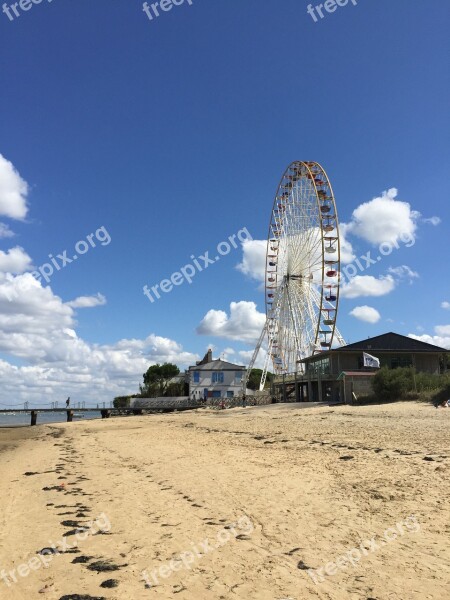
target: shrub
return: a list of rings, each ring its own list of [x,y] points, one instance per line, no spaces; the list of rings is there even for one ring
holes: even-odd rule
[[[372,385],[374,392],[379,399],[387,401],[398,400],[406,397],[407,393],[414,389],[414,370],[411,368],[405,368],[389,369],[386,367],[382,367],[373,378]]]
[[[425,395],[435,403],[450,398],[450,377],[448,373],[441,375],[436,375],[422,372],[416,373],[414,368],[399,368],[390,370],[386,367],[382,367],[377,373],[373,379],[372,384],[373,390],[377,398],[381,400],[388,401],[407,399],[416,399],[424,397]]]
[[[415,377],[416,381],[416,389],[418,392],[439,390],[443,388],[446,384],[450,384],[450,380],[447,375],[438,375],[422,372],[418,372]]]

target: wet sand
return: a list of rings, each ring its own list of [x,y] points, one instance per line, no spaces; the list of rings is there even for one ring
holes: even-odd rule
[[[300,408],[296,405],[279,405],[213,412],[205,411],[146,417],[136,417],[0,430],[1,476],[0,513],[0,568],[8,572],[0,582],[1,599],[46,598],[60,600],[99,598],[133,600],[152,598],[188,600],[245,599],[417,600],[450,598],[450,411],[416,403],[379,406]]]

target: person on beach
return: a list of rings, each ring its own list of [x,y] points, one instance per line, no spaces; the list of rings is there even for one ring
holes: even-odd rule
[[[450,399],[448,400],[444,400],[435,402],[434,405],[437,410],[439,407],[444,408],[449,408],[450,406]]]

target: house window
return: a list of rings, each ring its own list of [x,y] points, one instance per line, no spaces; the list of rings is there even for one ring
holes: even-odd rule
[[[212,375],[212,383],[224,383],[224,373],[222,372],[213,372]]]
[[[391,369],[395,369],[401,367],[411,367],[412,365],[412,358],[411,356],[399,355],[401,356],[397,356],[391,357]]]
[[[193,374],[193,379],[194,383],[199,383],[200,379],[200,372],[198,371],[194,371]]]
[[[227,391],[227,398],[233,398],[234,396],[234,392],[232,391]]]
[[[241,371],[237,371],[239,372],[235,372],[235,379],[237,383],[241,383],[242,381],[243,376],[243,372]]]
[[[311,361],[311,362],[307,364],[307,371],[314,375],[325,375],[329,374],[330,370],[330,363],[329,358],[320,359],[315,361]]]

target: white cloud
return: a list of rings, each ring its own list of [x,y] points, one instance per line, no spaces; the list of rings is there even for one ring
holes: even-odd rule
[[[446,301],[445,301],[441,303],[441,308],[445,309],[446,310],[450,310],[450,302]]]
[[[27,182],[23,180],[11,162],[7,160],[4,156],[0,154],[0,215],[9,217],[15,219],[24,219],[27,213],[27,204],[28,186]]]
[[[438,336],[450,336],[450,325],[440,325],[442,326],[437,326],[435,327],[435,331]]]
[[[41,403],[46,403],[67,397],[94,402],[109,401],[115,396],[138,391],[138,385],[142,380],[142,375],[152,363],[173,362],[181,368],[194,364],[200,357],[183,349],[176,341],[152,334],[143,339],[124,339],[109,345],[90,344],[77,336],[74,309],[56,296],[48,285],[45,289],[30,273],[16,276],[0,273],[0,352],[22,362],[23,366],[16,366],[0,358],[0,398],[2,403],[11,403],[11,399]]]
[[[223,350],[224,355],[225,354],[230,355],[234,355],[236,353],[234,349],[230,347],[228,347]]]
[[[436,216],[432,216],[434,217],[427,218],[423,218],[422,220],[424,223],[428,223],[434,226],[436,226],[440,224],[441,222],[441,218]]]
[[[237,265],[236,268],[245,275],[259,282],[265,283],[266,256],[267,244],[267,240],[245,240],[242,245],[243,251],[243,255],[242,262]]]
[[[248,367],[251,360],[253,356],[254,350],[249,350],[247,351],[243,350],[238,352],[240,359],[235,362],[238,364],[242,364]],[[265,364],[265,360],[267,355],[267,351],[265,348],[261,347],[257,357],[253,368],[258,369],[263,369]],[[274,368],[270,362],[268,367],[269,371]]]
[[[402,239],[409,241],[414,237],[420,213],[412,210],[409,203],[396,200],[398,189],[392,188],[378,197],[357,207],[353,212],[351,222],[346,225],[347,233],[351,233],[373,244],[380,244],[384,242],[394,243]]]
[[[374,308],[366,305],[362,305],[364,306],[355,307],[349,314],[355,317],[356,319],[373,324],[379,321],[381,317],[380,313]]]
[[[435,335],[424,334],[419,336],[414,334],[408,334],[408,337],[443,348],[450,350],[450,324],[445,326],[436,326],[434,329]]]
[[[266,317],[264,313],[258,313],[255,302],[240,301],[230,303],[230,317],[225,311],[211,309],[205,316],[197,328],[197,333],[201,335],[209,335],[239,341],[254,343],[258,338],[265,323]]]
[[[14,233],[9,227],[7,224],[0,222],[0,239],[5,238],[9,238],[14,237]]]
[[[232,348],[228,347],[224,349],[218,354],[218,355],[221,359],[228,362],[235,363],[236,361],[237,356],[236,355],[236,351]]]
[[[32,258],[25,252],[23,248],[17,246],[5,252],[0,250],[0,272],[15,274],[19,274],[31,269],[32,267]]]
[[[340,246],[341,254],[341,262],[344,264],[348,264],[352,262],[356,259],[351,242],[347,238],[347,233],[352,230],[347,223],[341,223],[339,227]]]
[[[102,294],[98,293],[93,296],[81,296],[72,301],[65,303],[72,308],[89,308],[106,305],[106,298]]]
[[[343,286],[340,292],[342,297],[351,299],[361,297],[376,297],[388,294],[394,290],[395,286],[395,279],[390,275],[389,275],[378,278],[371,276],[356,276]]]
[[[419,274],[406,265],[400,266],[395,268],[391,267],[387,271],[401,279],[408,279],[411,284],[414,279],[419,278]]]

